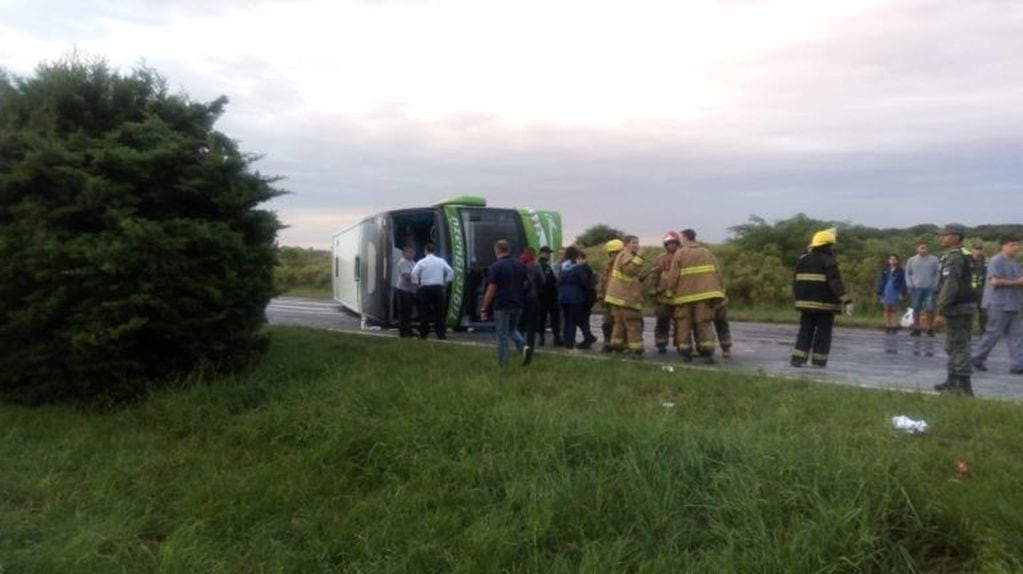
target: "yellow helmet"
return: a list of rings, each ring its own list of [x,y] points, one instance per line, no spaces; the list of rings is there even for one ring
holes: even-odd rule
[[[605,247],[605,251],[608,253],[612,253],[624,250],[624,243],[619,239],[613,239],[606,242]]]
[[[811,248],[836,243],[836,230],[834,228],[816,232],[813,236],[810,245]]]

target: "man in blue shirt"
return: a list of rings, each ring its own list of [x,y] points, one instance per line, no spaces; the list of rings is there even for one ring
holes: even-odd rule
[[[1023,274],[1016,255],[1021,247],[1017,237],[1002,237],[1000,252],[991,259],[988,267],[982,302],[982,306],[987,312],[988,319],[986,332],[972,357],[973,366],[979,371],[987,371],[985,361],[999,340],[1004,337],[1008,347],[1012,365],[1010,370],[1011,374],[1023,374],[1023,328],[1019,317],[1023,295]]]
[[[527,267],[520,261],[510,256],[510,248],[507,240],[498,240],[493,247],[498,259],[490,267],[487,274],[487,286],[480,315],[485,321],[492,303],[497,336],[498,361],[500,366],[506,366],[508,361],[508,342],[510,338],[522,354],[522,364],[527,365],[531,360],[533,350],[518,331],[517,327],[525,302],[527,286]]]

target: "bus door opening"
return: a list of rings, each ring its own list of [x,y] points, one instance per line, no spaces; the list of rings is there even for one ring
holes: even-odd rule
[[[465,207],[460,209],[466,244],[467,269],[465,290],[466,300],[464,308],[471,324],[480,322],[479,312],[486,283],[486,271],[496,259],[494,245],[496,241],[503,239],[508,242],[512,256],[518,257],[526,243],[520,215],[516,211],[508,209],[480,208]]]

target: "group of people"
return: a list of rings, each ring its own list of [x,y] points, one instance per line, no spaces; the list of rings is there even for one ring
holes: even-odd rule
[[[601,328],[604,341],[603,351],[637,357],[643,356],[643,302],[648,292],[656,298],[655,344],[659,353],[667,353],[669,342],[688,363],[698,356],[712,363],[717,344],[721,344],[723,356],[730,357],[731,343],[726,313],[726,301],[719,264],[708,249],[697,242],[695,230],[687,229],[680,232],[668,231],[663,242],[665,252],[649,265],[640,254],[639,239],[633,236],[610,240],[603,245],[609,259],[602,275],[597,277],[587,262],[585,253],[574,245],[558,250],[558,260],[551,262],[551,249],[542,246],[538,255],[528,248],[517,258],[511,255],[507,241],[499,240],[494,247],[497,260],[487,272],[487,284],[480,312],[484,320],[492,315],[496,326],[499,364],[507,364],[511,342],[523,353],[523,364],[529,364],[537,338],[541,347],[549,324],[554,345],[570,349],[589,349],[600,339],[591,332],[590,316],[596,303],[602,301],[604,310]]]
[[[971,381],[972,369],[986,371],[986,358],[1001,339],[1005,338],[1012,364],[1009,371],[1013,374],[1023,374],[1023,327],[1018,316],[1023,299],[1020,263],[1015,259],[1020,247],[1018,238],[1006,235],[999,240],[999,252],[986,262],[983,242],[974,242],[968,251],[963,245],[963,226],[949,225],[941,237],[942,245],[951,248],[941,259],[929,254],[926,242],[917,244],[916,255],[908,259],[904,269],[895,253],[889,257],[888,267],[882,271],[877,284],[877,293],[885,307],[886,331],[893,334],[899,331],[899,305],[908,293],[911,303],[912,323],[910,335],[920,337],[923,332],[933,337],[935,328],[943,322],[948,325],[948,337],[956,352],[954,369],[950,363],[949,380],[939,386],[941,390],[959,389],[964,394],[972,394]],[[981,341],[969,355],[969,337],[974,312],[978,316]],[[956,304],[950,306],[949,289],[955,287]],[[952,322],[962,323],[967,316],[971,318],[965,328]],[[951,243],[952,235],[960,238],[959,243]]]
[[[643,304],[648,294],[656,299],[654,341],[659,354],[673,346],[686,363],[698,358],[712,364],[718,344],[725,359],[731,356],[731,340],[727,317],[727,302],[720,264],[711,252],[696,240],[695,230],[668,231],[663,238],[664,252],[649,264],[640,254],[640,242],[634,235],[608,241],[603,246],[610,260],[598,278],[576,246],[560,249],[554,262],[550,247],[541,247],[538,254],[528,247],[516,258],[505,239],[494,243],[496,261],[490,266],[479,316],[495,321],[499,364],[507,365],[512,342],[527,365],[537,344],[543,346],[549,324],[554,346],[588,350],[598,339],[590,330],[590,314],[596,302],[603,302],[602,332],[605,352],[637,357],[643,356]],[[940,259],[930,254],[922,241],[904,269],[894,253],[878,281],[877,292],[885,306],[886,330],[893,334],[899,329],[899,304],[909,293],[914,308],[911,336],[934,335],[934,329],[945,326],[949,376],[935,387],[937,391],[972,396],[972,370],[986,371],[986,359],[1000,339],[1006,339],[1012,363],[1011,374],[1023,374],[1023,330],[1019,317],[1023,291],[1023,277],[1016,255],[1020,247],[1018,238],[1007,236],[1000,239],[1000,252],[986,263],[982,244],[974,244],[972,252],[962,247],[967,233],[962,225],[948,224],[939,235],[939,243],[948,250]],[[839,312],[853,314],[853,300],[844,286],[835,253],[836,234],[834,229],[816,232],[794,268],[793,285],[794,305],[800,312],[799,332],[789,361],[793,367],[827,367],[835,318]],[[399,322],[401,336],[411,336],[411,306],[418,302],[421,321],[420,337],[425,338],[432,323],[440,339],[444,338],[443,288],[453,275],[451,268],[427,246],[427,256],[414,264],[410,248],[398,268]],[[982,340],[971,356],[970,342],[973,314],[982,310]]]

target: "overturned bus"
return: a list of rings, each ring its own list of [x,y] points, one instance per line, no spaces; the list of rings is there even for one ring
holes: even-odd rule
[[[545,245],[556,251],[562,244],[561,217],[557,212],[519,208],[515,209],[487,207],[485,198],[463,196],[441,202],[431,207],[392,210],[373,215],[335,234],[332,243],[332,282],[333,298],[346,308],[370,322],[385,325],[397,322],[393,291],[396,283],[396,266],[406,245],[414,247],[416,260],[424,256],[424,245],[434,243],[436,255],[445,259],[455,272],[447,294],[446,324],[452,328],[468,327],[480,322],[479,309],[483,294],[485,270],[495,261],[493,245],[500,238],[508,241],[514,255],[527,247],[538,249]]]

